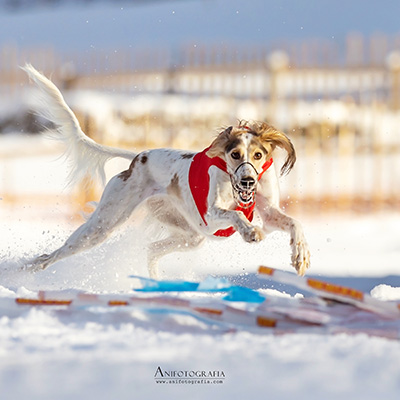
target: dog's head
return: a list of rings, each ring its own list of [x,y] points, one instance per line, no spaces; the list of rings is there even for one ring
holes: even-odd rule
[[[263,166],[272,158],[272,154],[275,148],[279,147],[283,149],[287,152],[287,156],[281,170],[281,175],[288,173],[292,168],[296,160],[296,154],[292,143],[286,135],[273,127],[265,123],[256,123],[240,122],[238,127],[228,127],[218,135],[211,145],[207,153],[209,157],[219,157],[226,161],[227,167],[227,171],[230,176],[235,200],[244,207],[249,207],[254,203],[256,190],[259,176],[263,171]]]

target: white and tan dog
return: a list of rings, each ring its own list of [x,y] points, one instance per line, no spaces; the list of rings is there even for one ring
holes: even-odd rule
[[[97,144],[83,133],[74,114],[65,102],[60,92],[54,84],[28,64],[24,69],[41,90],[45,104],[44,116],[56,124],[59,138],[65,142],[68,156],[73,160],[73,174],[78,178],[88,173],[104,175],[104,165],[112,157],[121,157],[132,160],[129,168],[115,176],[107,184],[97,207],[88,220],[69,237],[63,246],[51,253],[42,255],[31,261],[30,268],[35,271],[46,268],[57,261],[100,244],[119,226],[128,220],[135,208],[144,203],[150,214],[169,229],[169,238],[152,242],[148,249],[148,265],[150,277],[157,278],[157,261],[168,253],[195,248],[201,244],[206,237],[227,237],[237,231],[246,242],[260,242],[265,234],[274,230],[289,232],[292,251],[292,263],[299,275],[303,275],[309,266],[310,255],[301,225],[280,210],[278,180],[274,167],[270,168],[273,162],[272,155],[276,147],[284,148],[288,155],[281,170],[282,174],[290,171],[296,160],[295,150],[287,136],[265,123],[241,123],[236,127],[230,127],[222,131],[207,149],[199,153],[186,152],[168,149],[157,149],[145,151],[139,154]],[[251,222],[255,211],[261,216],[262,227],[255,226]]]

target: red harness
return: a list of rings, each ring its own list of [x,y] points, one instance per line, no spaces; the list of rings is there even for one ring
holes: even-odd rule
[[[196,154],[193,159],[189,171],[189,184],[192,195],[200,215],[206,225],[207,225],[205,217],[208,207],[207,199],[209,191],[209,187],[210,179],[209,170],[212,165],[227,173],[227,166],[225,161],[219,157],[210,158],[206,154],[209,149],[209,147],[201,152]],[[239,205],[237,206],[236,211],[242,211],[246,217],[250,222],[253,220],[255,204],[255,202],[249,207],[245,208]],[[219,230],[214,233],[215,236],[228,237],[235,233],[235,229],[232,227]],[[258,180],[260,180],[263,174],[273,163],[273,159],[271,158],[262,166],[262,171],[258,176]]]

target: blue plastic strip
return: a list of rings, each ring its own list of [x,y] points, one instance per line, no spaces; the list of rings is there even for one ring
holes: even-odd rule
[[[133,290],[141,292],[225,292],[228,294],[222,299],[228,301],[259,303],[264,301],[265,297],[260,294],[256,291],[245,287],[232,285],[226,278],[217,278],[209,277],[200,283],[187,281],[171,281],[165,280],[161,281],[137,276],[129,276],[132,278],[138,279],[143,287]]]
[[[227,295],[221,299],[226,301],[239,302],[262,303],[266,298],[256,291],[245,287],[237,286],[232,286],[228,291]]]
[[[200,283],[185,281],[169,281],[165,280],[161,281],[156,280],[137,276],[129,276],[132,278],[139,279],[143,287],[133,290],[143,292],[168,292],[175,291],[179,292],[196,291]]]

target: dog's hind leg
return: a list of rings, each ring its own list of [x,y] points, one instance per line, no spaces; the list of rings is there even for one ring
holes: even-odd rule
[[[134,180],[127,180],[125,175],[121,173],[110,180],[104,191],[102,197],[98,206],[89,219],[74,232],[67,240],[63,246],[50,254],[44,254],[29,262],[28,268],[34,271],[45,269],[55,262],[75,254],[89,249],[103,242],[115,229],[128,220],[133,211],[136,207],[146,196],[146,190],[142,190],[140,185],[136,186]]]
[[[164,256],[170,253],[178,251],[184,251],[191,250],[197,247],[202,244],[205,239],[204,237],[198,234],[194,233],[183,232],[181,233],[177,232],[173,232],[168,238],[154,242],[149,245],[148,252],[148,266],[149,274],[150,278],[154,279],[158,279],[158,261]]]
[[[205,239],[202,235],[196,232],[168,198],[162,197],[156,198],[150,198],[147,204],[151,212],[152,216],[168,228],[170,234],[167,238],[153,242],[148,247],[148,267],[150,279],[158,279],[158,263],[159,259],[168,254],[177,251],[184,251],[191,250],[202,244]]]

